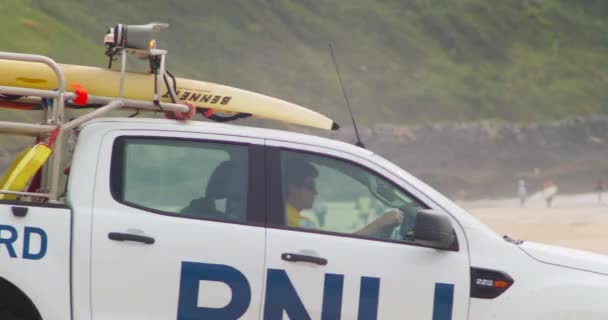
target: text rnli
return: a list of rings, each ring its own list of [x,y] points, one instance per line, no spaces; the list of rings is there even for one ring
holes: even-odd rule
[[[232,97],[228,96],[215,95],[211,93],[205,93],[194,91],[187,91],[177,90],[176,95],[177,99],[183,101],[190,101],[195,103],[199,103],[221,105],[228,105],[232,99]],[[163,96],[163,98],[168,98],[170,94],[166,93]]]

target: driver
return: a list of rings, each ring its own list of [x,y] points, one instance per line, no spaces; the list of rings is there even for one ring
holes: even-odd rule
[[[311,220],[301,214],[301,211],[312,208],[315,198],[318,194],[316,189],[315,180],[319,174],[318,170],[309,162],[299,159],[291,159],[284,162],[286,193],[285,197],[286,203],[286,225],[293,227],[317,228]],[[393,210],[385,213],[358,231],[354,232],[354,234],[363,236],[378,237],[389,227],[395,227],[401,224],[404,219],[403,213],[397,210]]]

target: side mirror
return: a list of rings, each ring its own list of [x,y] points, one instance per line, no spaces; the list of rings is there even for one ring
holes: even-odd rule
[[[451,223],[450,219],[446,216],[433,210],[420,210],[416,216],[414,231],[414,238],[415,242],[425,245],[431,246],[438,249],[447,250],[458,250],[458,247],[454,230]]]

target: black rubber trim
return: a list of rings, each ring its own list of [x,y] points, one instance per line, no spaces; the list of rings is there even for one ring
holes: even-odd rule
[[[281,256],[282,260],[290,262],[304,262],[311,263],[324,266],[328,263],[327,259],[319,257],[290,253],[283,253]]]
[[[338,123],[334,122],[333,123],[331,129],[332,130],[338,130],[340,127]]]
[[[470,294],[471,298],[486,299],[494,299],[502,294],[514,284],[514,279],[504,272],[496,270],[472,267],[470,272],[471,276]],[[496,281],[506,282],[506,286],[497,286]]]
[[[428,248],[436,250],[458,252],[458,250],[450,248],[448,249],[439,249],[434,246],[415,242],[416,241],[398,240],[383,239],[379,238],[357,235],[339,232],[321,230],[304,228],[292,227],[288,226],[268,225],[267,228],[281,230],[297,232],[302,232],[322,235],[354,239],[369,241],[373,241],[392,244],[413,246],[417,247]]]
[[[286,224],[284,214],[285,206],[283,202],[282,191],[280,154],[279,149],[272,147],[267,147],[266,157],[267,165],[267,190],[268,211],[269,215],[267,218],[267,226],[285,226]]]
[[[112,150],[110,172],[110,191],[113,198],[117,201],[122,203],[120,199],[124,199],[124,194],[122,186],[123,184],[123,174],[125,163],[124,153],[125,147],[125,140],[130,137],[122,136],[115,139]]]
[[[248,210],[247,217],[247,221],[265,225],[266,223],[266,181],[266,155],[265,146],[259,145],[249,145],[249,181],[247,205]]]
[[[16,206],[12,206],[11,208],[12,212],[15,217],[24,217],[27,215],[29,208],[27,207]]]

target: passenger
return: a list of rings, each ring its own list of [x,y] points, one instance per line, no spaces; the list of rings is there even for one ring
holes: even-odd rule
[[[552,203],[559,190],[556,184],[555,184],[551,181],[547,181],[546,183],[545,181],[543,192],[547,206],[547,208],[551,208],[552,207]]]
[[[285,192],[286,212],[286,225],[293,227],[301,227],[318,229],[312,221],[301,214],[302,210],[312,209],[315,198],[318,194],[316,189],[315,180],[319,174],[318,170],[311,164],[306,161],[298,159],[289,160],[284,163],[284,169],[285,177],[284,182],[286,186]],[[361,229],[353,233],[364,236],[379,237],[389,227],[395,227],[401,224],[404,219],[403,213],[397,210],[393,210],[385,213]]]
[[[523,207],[527,198],[527,189],[525,181],[526,180],[520,179],[519,178],[517,190],[517,194],[519,198],[519,205]]]

